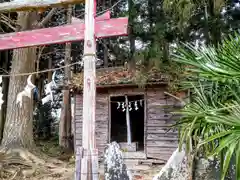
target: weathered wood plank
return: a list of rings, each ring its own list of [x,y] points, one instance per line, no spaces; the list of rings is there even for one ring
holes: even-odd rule
[[[161,118],[157,119],[150,119],[150,117],[147,123],[147,126],[158,126],[156,125],[164,126],[168,127],[171,126],[177,122],[171,119],[166,119],[168,118],[164,119],[159,119]]]
[[[177,132],[173,132],[161,133],[149,133],[148,131],[148,136],[151,135],[152,136],[165,137],[176,137],[177,139],[178,133]]]
[[[148,153],[147,156],[148,158],[157,159],[164,161],[167,163],[168,159],[172,156],[170,155],[164,155],[164,156],[161,154],[156,154]]]
[[[146,140],[148,142],[150,140],[154,141],[152,140],[157,141],[164,141],[162,142],[169,141],[174,141],[174,143],[178,141],[178,137],[176,136],[171,137],[159,136],[155,136],[151,134],[150,134],[148,136],[147,134]]]
[[[176,149],[177,148],[173,149],[169,149],[168,152],[164,152],[160,149],[158,149],[158,152],[152,152],[148,150],[147,153],[148,151],[148,157],[151,157],[155,159],[155,158],[158,159],[163,159],[167,161],[171,156],[172,154]]]
[[[174,148],[178,147],[178,143],[177,139],[176,141],[169,142],[171,141],[159,141],[151,140],[147,140],[148,148],[151,147],[157,147],[164,148],[162,147],[170,148]]]
[[[3,50],[19,48],[23,48],[35,46],[48,45],[53,44],[79,41],[84,39],[84,35],[85,23],[80,23],[78,24],[74,24],[55,27],[50,28],[46,28],[29,31],[25,31],[13,33],[9,33],[0,35],[0,50]],[[122,36],[127,35],[128,18],[115,18],[107,20],[96,22],[96,38],[100,38],[116,36]]]
[[[162,159],[167,161],[171,156],[172,154],[176,149],[176,148],[173,150],[169,150],[169,152],[168,153],[164,153],[159,151],[158,153],[148,152],[148,159],[150,157],[151,159],[151,157],[155,159]]]
[[[153,146],[151,147],[147,147],[147,149],[149,152],[156,153],[171,153],[175,150],[177,149],[174,147],[161,147]]]
[[[105,116],[108,114],[101,113],[103,114],[98,114],[96,111],[96,121],[101,121],[102,124],[104,121],[108,122],[108,117]],[[77,122],[82,122],[82,112],[81,111],[77,111],[76,113],[75,111],[75,117]]]
[[[108,128],[108,124],[106,123],[102,123],[102,121],[96,121],[96,128],[102,129],[106,130],[104,129]],[[81,128],[82,126],[82,122],[76,122],[76,128]]]
[[[86,1],[84,0],[24,0],[18,1],[20,0],[16,0],[8,2],[0,3],[0,12],[18,11],[27,11],[37,9],[53,7],[61,6],[65,6],[69,4],[76,4],[83,3]]]
[[[76,122],[82,122],[82,114],[81,112],[77,111],[76,113],[75,111],[75,116]],[[80,113],[81,115],[79,115]]]
[[[81,138],[80,140],[78,139],[76,139],[75,141],[76,145],[75,143],[76,146],[81,146],[82,142]]]
[[[82,122],[76,122],[75,125],[76,128],[81,128],[82,126]]]
[[[101,142],[101,141],[105,143],[105,142],[108,138],[107,134],[101,134],[100,136],[96,136],[96,140],[99,142]],[[78,140],[82,140],[82,133],[77,133],[77,138]]]
[[[172,129],[166,127],[166,128],[152,127],[147,127],[147,131],[148,133],[152,133],[153,131],[154,134],[159,133],[164,133],[162,134],[169,132],[173,132]]]
[[[154,100],[154,97],[150,98],[148,96],[147,103],[148,101],[148,106],[149,108],[156,107],[162,108],[162,107],[166,106],[166,101],[167,100],[163,99],[156,100],[156,96]]]
[[[148,116],[147,114],[149,121],[154,120],[171,120],[173,117],[173,115],[171,114],[162,113],[158,113],[156,109],[155,111],[153,110],[149,110],[148,112]]]

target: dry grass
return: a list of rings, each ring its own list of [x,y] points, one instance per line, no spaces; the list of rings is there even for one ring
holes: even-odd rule
[[[74,168],[74,164],[70,162],[72,155],[72,153],[66,153],[60,148],[50,142],[43,144],[35,150],[31,152],[25,149],[20,149],[0,150],[0,180],[57,180],[55,179],[62,180],[68,180],[73,179]]]
[[[38,142],[38,147],[35,151],[31,152],[25,149],[13,149],[4,152],[0,152],[0,180],[70,180],[74,179],[74,167],[75,167],[73,155],[71,152],[67,152],[58,147],[57,143],[51,142]],[[149,167],[145,170],[140,171],[136,174],[134,174],[133,180],[151,180],[155,174],[159,172],[161,168],[159,165],[154,167]],[[104,176],[101,174],[98,180],[103,180]]]

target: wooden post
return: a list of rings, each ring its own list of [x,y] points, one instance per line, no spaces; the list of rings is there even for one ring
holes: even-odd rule
[[[76,150],[75,165],[75,180],[81,180],[81,161],[83,153],[83,149],[81,147],[77,147]]]
[[[131,128],[130,119],[129,108],[128,103],[129,105],[128,100],[128,99],[127,95],[125,95],[125,99],[126,109],[126,117],[127,131],[127,141],[128,145],[131,145],[132,141],[131,134]]]
[[[82,162],[82,171],[81,180],[98,180],[94,174],[98,174],[98,160],[96,147],[95,128],[95,120],[96,98],[96,70],[95,66],[96,54],[95,26],[96,4],[96,0],[87,0],[85,8],[85,20],[84,55],[84,75],[83,98],[83,128],[82,133],[83,131],[82,145],[84,150]]]
[[[71,62],[71,44],[72,43],[68,42],[65,47],[65,54],[64,65],[66,66],[64,69],[64,86],[62,91],[63,95],[63,101],[61,109],[61,114],[59,126],[59,145],[64,148],[68,149],[72,149],[72,142],[70,138],[71,136],[71,127],[72,123],[71,112],[71,97],[69,87],[69,82],[71,78],[70,74],[71,71],[69,65]],[[72,16],[72,5],[69,5],[67,11],[67,24],[71,24]]]

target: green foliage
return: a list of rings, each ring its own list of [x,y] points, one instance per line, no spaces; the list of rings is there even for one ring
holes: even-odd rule
[[[182,28],[184,26],[184,22],[185,23],[191,19],[192,15],[195,10],[197,6],[192,0],[173,0],[175,1],[169,0],[164,0],[163,5],[163,7],[166,13],[170,14],[171,16],[175,17],[176,21],[178,21],[178,27]]]
[[[233,157],[235,159],[236,167],[236,179],[240,178],[240,104],[240,90],[239,85],[240,79],[239,66],[240,68],[239,53],[240,55],[239,41],[240,35],[235,34],[235,36],[231,36],[227,39],[223,40],[221,45],[216,48],[210,46],[196,49],[192,45],[184,44],[179,49],[178,53],[174,55],[176,61],[188,67],[186,77],[187,81],[182,83],[183,88],[192,90],[191,102],[186,105],[184,109],[179,112],[182,116],[177,125],[180,131],[180,146],[185,142],[187,146],[187,150],[193,149],[193,151],[188,153],[197,153],[201,148],[206,156],[218,156],[221,160],[222,166],[222,173],[221,180],[224,180],[227,173],[230,161]],[[221,159],[221,155],[223,155],[224,159]]]
[[[47,103],[43,105],[38,105],[38,107],[36,109],[34,116],[34,124],[33,122],[34,128],[34,134],[35,138],[39,140],[40,139],[48,139],[52,137],[52,126],[54,122],[56,120],[52,115],[52,107],[50,103]]]

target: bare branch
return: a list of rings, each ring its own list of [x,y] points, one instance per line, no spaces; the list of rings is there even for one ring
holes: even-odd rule
[[[39,49],[37,61],[39,61],[41,56],[43,53],[42,53],[45,47],[46,46],[42,46],[38,47]]]
[[[57,8],[53,8],[46,16],[47,17],[44,17],[42,21],[37,24],[37,28],[38,26],[40,28],[45,26],[47,22],[48,23],[52,17],[57,11],[58,9]]]
[[[15,31],[16,30],[16,26],[19,26],[16,21],[13,20],[7,16],[3,14],[0,14],[0,21],[10,28]]]
[[[16,27],[12,26],[10,23],[4,20],[1,20],[1,22],[8,26],[10,28],[14,31],[16,31]]]
[[[18,23],[7,16],[3,14],[1,14],[1,18],[2,18],[10,23],[15,24],[16,24]]]
[[[39,65],[41,56],[43,51],[45,47],[46,46],[41,46],[43,47],[38,47],[39,51],[38,50],[38,55],[36,60],[37,64],[36,71],[39,71]],[[37,78],[39,76],[38,72],[37,74]]]

